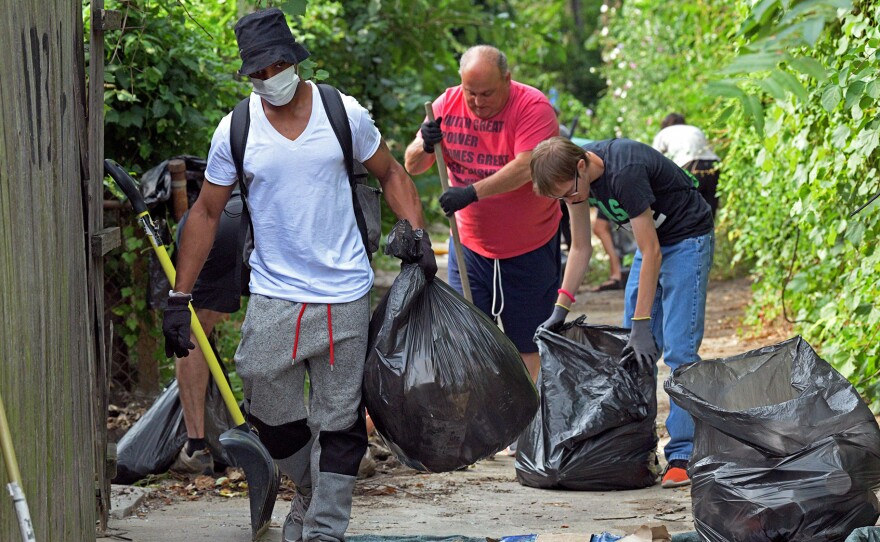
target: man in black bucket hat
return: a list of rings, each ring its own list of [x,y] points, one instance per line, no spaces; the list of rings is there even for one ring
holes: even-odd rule
[[[367,444],[361,396],[362,375],[367,345],[372,270],[353,212],[352,193],[341,148],[314,83],[300,80],[297,67],[310,53],[294,39],[281,10],[269,9],[245,16],[234,26],[242,60],[240,72],[248,76],[254,88],[247,105],[250,122],[242,169],[249,181],[247,203],[252,218],[254,248],[249,258],[251,296],[235,361],[238,374],[242,378],[248,420],[280,468],[298,487],[283,527],[282,541],[342,541],[349,522],[354,481]],[[238,177],[231,153],[230,136],[231,115],[225,116],[214,133],[201,193],[189,214],[181,242],[176,283],[163,324],[167,343],[178,356],[189,353],[189,314],[174,307],[185,307],[197,275],[212,245],[217,223]],[[380,181],[390,209],[418,229],[424,225],[420,201],[413,181],[390,153],[368,113],[353,97],[341,96],[351,130],[353,157]],[[426,234],[424,255],[418,263],[430,281],[437,269]],[[306,409],[303,386],[308,373],[310,390]]]
[[[277,8],[273,8],[254,13],[243,17],[234,28],[242,63],[239,73],[243,75],[249,75],[279,61],[283,61],[292,64],[298,64],[310,56],[308,50],[296,41],[288,26],[283,12]]]

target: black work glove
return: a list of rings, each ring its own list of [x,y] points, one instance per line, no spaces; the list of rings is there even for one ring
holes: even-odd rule
[[[434,145],[442,141],[441,121],[443,117],[439,117],[432,121],[426,121],[421,124],[420,132],[423,140],[423,150],[428,153],[434,153]]]
[[[659,357],[659,352],[651,330],[651,319],[645,320],[633,320],[630,338],[627,346],[633,350],[637,360],[641,363],[655,363]]]
[[[165,348],[166,356],[186,357],[195,346],[190,340],[191,314],[188,305],[192,295],[169,295],[166,308],[164,312],[162,329],[165,340]]]
[[[416,230],[416,232],[422,231],[422,236],[419,241],[421,249],[421,258],[416,262],[425,275],[427,281],[431,282],[434,278],[437,272],[438,268],[436,261],[434,252],[428,234],[422,230]]]
[[[555,305],[551,316],[538,327],[553,332],[558,330],[562,327],[569,312],[567,309],[557,304]]]
[[[441,194],[439,201],[442,208],[447,217],[451,217],[454,213],[479,200],[475,189],[473,185],[465,187],[451,187]]]

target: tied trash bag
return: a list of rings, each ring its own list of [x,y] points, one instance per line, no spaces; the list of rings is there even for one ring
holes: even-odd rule
[[[177,381],[173,380],[138,421],[133,425],[117,444],[117,476],[111,481],[116,484],[132,484],[151,474],[160,474],[166,472],[173,463],[187,439]],[[226,453],[219,441],[219,436],[234,425],[229,416],[218,388],[212,382],[207,391],[205,405],[205,439],[214,460],[216,469],[223,469],[222,465],[233,465],[232,460]]]
[[[534,415],[538,404],[537,392],[515,346],[488,317],[438,278],[427,284],[421,269],[413,263],[420,258],[419,244],[407,221],[400,221],[389,235],[387,252],[405,261],[401,271],[375,311],[370,323],[369,346],[364,379],[364,398],[367,409],[377,429],[403,464],[422,471],[445,472],[464,467],[498,452],[515,440]]]
[[[880,485],[880,428],[852,385],[817,354],[801,337],[722,360],[708,360],[678,368],[664,385],[669,395],[695,418],[694,452],[689,467],[695,527],[703,539],[711,542],[732,541],[771,541],[844,540],[855,528],[874,525],[878,517],[878,502],[873,490]]]
[[[654,484],[659,473],[656,455],[657,437],[655,429],[656,409],[656,386],[655,369],[652,364],[640,364],[632,353],[623,354],[630,330],[611,326],[587,325],[582,317],[565,325],[556,333],[543,329],[537,330],[536,339],[541,357],[541,375],[539,379],[540,407],[533,421],[518,441],[515,465],[518,481],[523,485],[541,488],[562,488],[580,490],[619,490],[645,488]]]
[[[140,180],[140,191],[144,198],[145,203],[150,209],[160,203],[168,201],[171,196],[171,173],[168,167],[169,160],[179,159],[185,162],[188,181],[200,182],[203,178],[207,163],[206,159],[190,155],[179,155],[163,161],[142,174]],[[195,199],[190,194],[190,206]]]

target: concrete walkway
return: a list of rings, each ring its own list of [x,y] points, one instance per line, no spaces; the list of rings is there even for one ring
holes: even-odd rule
[[[380,475],[358,482],[349,534],[422,535],[453,535],[498,537],[520,534],[565,534],[586,541],[591,534],[607,531],[617,534],[628,534],[643,524],[666,525],[672,533],[693,530],[689,488],[663,490],[658,485],[644,490],[613,492],[587,492],[540,490],[522,486],[515,481],[514,459],[500,454],[492,461],[483,461],[465,471],[439,474]],[[111,536],[97,540],[131,540],[139,542],[173,542],[182,541],[245,542],[250,540],[249,509],[247,499],[210,496],[198,500],[167,503],[151,501],[149,509],[123,519],[111,519]],[[749,299],[749,285],[744,281],[711,285],[704,357],[724,356],[760,345],[742,343],[736,334],[740,309]],[[623,309],[622,290],[592,294],[581,290],[572,315],[587,314],[591,323],[619,324]],[[289,502],[279,501],[274,510],[272,528],[261,540],[280,541],[280,526],[289,508]],[[662,423],[668,410],[661,383],[659,387],[658,431],[664,435]],[[662,383],[669,370],[662,365],[658,382]],[[441,259],[440,278],[445,277],[445,257]],[[775,342],[775,338],[765,338],[764,344]]]

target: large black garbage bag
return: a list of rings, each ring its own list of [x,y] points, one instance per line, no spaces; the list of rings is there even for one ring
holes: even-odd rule
[[[873,416],[850,383],[819,356],[801,337],[722,360],[708,360],[678,368],[664,385],[671,397],[696,419],[694,450],[689,469],[692,482],[693,513],[697,532],[707,541],[787,541],[844,540],[855,528],[874,525],[878,517],[878,502],[873,490],[880,485],[880,430]]]
[[[427,284],[419,266],[408,264],[402,270],[373,314],[370,325],[370,340],[364,380],[364,398],[367,409],[379,432],[404,465],[423,471],[442,472],[458,469],[495,454],[514,441],[534,416],[538,402],[537,393],[516,347],[488,317],[438,278]],[[389,250],[409,261],[418,260],[418,242],[414,243],[407,223],[399,223],[389,237]]]
[[[177,381],[173,380],[138,421],[133,425],[117,444],[117,475],[111,482],[118,484],[132,484],[151,474],[160,474],[166,472],[176,458],[187,438]],[[219,442],[219,436],[234,425],[229,415],[219,390],[212,382],[206,394],[205,411],[205,438],[215,463],[215,469],[221,470],[226,465],[233,465],[232,461]]]
[[[655,431],[656,408],[656,378],[653,364],[639,363],[631,351],[623,352],[629,337],[629,329],[585,323],[585,316],[565,325],[556,333],[540,328],[536,334],[541,360],[541,375],[539,379],[540,407],[533,421],[518,441],[515,466],[518,480],[523,485],[542,488],[563,488],[581,490],[618,490],[643,488],[655,484],[659,472],[656,451],[658,439]]]

